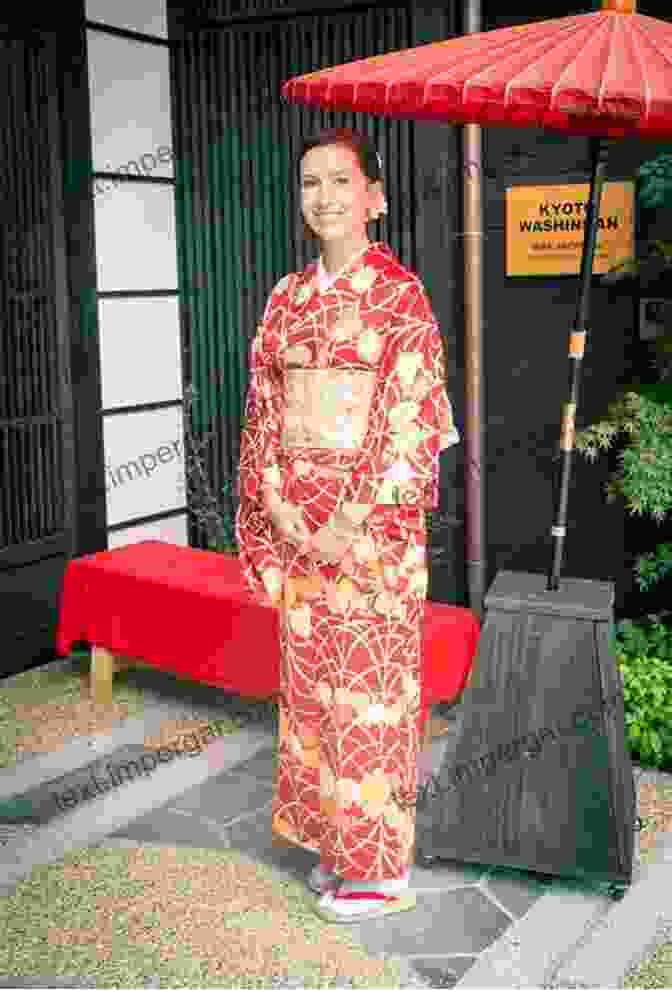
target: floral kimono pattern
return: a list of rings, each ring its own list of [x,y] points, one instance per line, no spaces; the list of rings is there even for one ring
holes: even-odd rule
[[[316,263],[283,278],[273,289],[251,349],[250,378],[241,443],[236,533],[242,570],[249,589],[264,603],[279,602],[281,661],[278,773],[273,808],[273,835],[319,853],[322,865],[345,879],[374,880],[399,876],[410,860],[415,837],[421,633],[427,587],[425,511],[438,507],[439,451],[459,442],[446,389],[442,339],[422,284],[383,243],[374,243],[340,273],[327,291],[319,292]],[[340,564],[328,563],[284,540],[275,530],[262,501],[263,486],[274,486],[283,499],[299,507],[311,535],[327,524],[337,510],[349,516],[359,534]]]

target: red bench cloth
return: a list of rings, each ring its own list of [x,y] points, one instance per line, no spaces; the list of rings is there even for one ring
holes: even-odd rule
[[[106,648],[114,653],[140,659],[159,668],[216,686],[244,697],[261,698],[274,696],[279,690],[279,635],[277,610],[257,602],[247,590],[236,556],[150,540],[72,559],[67,565],[61,595],[56,648],[59,655],[68,655],[74,643],[83,641]],[[463,689],[477,649],[481,627],[470,609],[427,601],[425,607],[421,700],[423,728],[428,704],[455,699]]]

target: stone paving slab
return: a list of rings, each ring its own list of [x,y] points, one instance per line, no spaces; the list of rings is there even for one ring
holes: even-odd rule
[[[156,753],[139,743],[120,746],[103,757],[89,752],[89,762],[81,766],[21,792],[21,803],[31,807],[28,816],[31,823],[42,826],[57,816],[64,814],[79,804],[92,800],[116,787],[125,786],[129,781],[149,776],[158,765],[169,763],[186,763],[195,755],[186,751],[164,752],[160,761]]]
[[[157,765],[152,773],[140,779],[129,780],[107,793],[72,809],[52,820],[34,832],[0,848],[0,885],[7,886],[29,875],[35,865],[46,865],[57,861],[71,849],[93,845],[97,838],[109,834],[133,821],[139,816],[162,807],[170,800],[182,795],[185,791],[206,781],[214,773],[207,757],[209,747],[204,752],[185,760]],[[268,734],[246,730],[227,738],[226,751],[222,758],[225,770],[244,759],[250,758],[260,747],[268,745]]]
[[[49,753],[33,754],[19,761],[15,767],[0,767],[0,800],[8,800],[31,789],[40,787],[82,769],[87,769],[94,761],[118,755],[124,747],[143,747],[146,736],[158,736],[163,728],[177,720],[188,719],[200,719],[214,722],[228,713],[213,708],[209,713],[194,710],[186,706],[179,708],[170,705],[148,704],[142,716],[125,720],[113,726],[110,730],[89,736],[76,737],[68,741],[59,749]],[[251,725],[251,731],[265,731],[270,738],[270,727]],[[233,739],[239,732],[227,735],[220,735],[221,739]]]
[[[226,799],[226,808],[216,819],[206,813],[200,814],[190,808],[176,808],[174,802],[168,803],[134,819],[123,827],[110,833],[111,838],[124,838],[139,842],[181,845],[189,845],[195,848],[231,848],[228,822],[252,820],[261,809],[267,806],[270,821],[270,803],[272,799],[272,790],[269,786],[260,791],[259,782],[250,777],[246,779],[240,774],[231,781],[233,791]],[[237,795],[233,789],[237,782],[240,789]]]
[[[640,864],[633,872],[633,884],[624,898],[616,902],[595,927],[590,937],[563,967],[554,975],[553,986],[621,986],[624,972],[638,965],[650,950],[672,935],[672,834],[662,834],[653,851],[651,862]]]
[[[528,912],[532,907],[549,889],[549,884],[540,880],[529,874],[525,874],[502,867],[495,867],[484,876],[482,887],[487,893],[489,898],[511,917],[513,922]]]
[[[276,745],[274,739],[273,744],[258,750],[252,757],[237,764],[235,768],[236,772],[250,774],[263,780],[269,780],[275,783],[276,771]]]
[[[128,840],[137,845],[161,845],[186,846],[194,848],[226,849],[232,847],[228,836],[217,823],[212,823],[196,818],[190,814],[182,815],[171,813],[162,809],[157,809],[118,829],[101,839],[102,845],[111,840]]]
[[[213,721],[245,711],[246,700],[218,688],[196,682],[156,668],[139,666],[130,669],[129,674],[135,686],[143,692],[144,711],[141,716],[122,720],[106,732],[71,738],[59,749],[50,753],[21,754],[14,767],[0,767],[0,800],[6,800],[31,788],[37,787],[90,764],[93,758],[102,758],[116,752],[122,747],[142,744],[147,735],[158,735],[165,724],[183,719]],[[63,658],[34,669],[72,670],[78,663],[71,658]],[[272,735],[271,720],[249,725],[251,731],[262,730]]]
[[[551,890],[537,901],[530,911],[508,928],[495,943],[482,953],[458,984],[459,988],[537,988],[545,986],[545,981],[587,932],[611,907],[611,900],[607,897],[568,891],[558,892]]]
[[[166,806],[167,810],[179,812],[189,812],[221,823],[223,829],[227,823],[243,815],[259,810],[273,798],[274,788],[272,781],[259,778],[245,772],[223,772],[192,788]]]
[[[408,962],[419,976],[432,988],[450,988],[456,986],[458,982],[473,965],[477,957],[470,955],[461,956],[457,955],[449,955],[447,956],[433,957],[427,956],[409,957]]]
[[[353,924],[351,928],[368,952],[377,954],[381,953],[407,956],[423,954],[438,956],[458,953],[479,954],[500,937],[510,924],[510,919],[488,899],[486,894],[477,886],[430,893],[418,892],[416,909],[405,913]]]

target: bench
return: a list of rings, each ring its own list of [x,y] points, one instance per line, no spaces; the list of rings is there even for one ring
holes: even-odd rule
[[[279,616],[275,608],[257,602],[247,589],[237,556],[149,540],[72,559],[67,565],[61,592],[56,647],[58,655],[68,656],[76,642],[87,642],[92,648],[91,695],[96,702],[111,704],[113,674],[135,660],[252,699],[274,699],[280,690]],[[426,601],[423,640],[420,731],[427,727],[427,716],[433,703],[457,701],[466,684],[478,646],[480,626],[473,612],[467,608]]]

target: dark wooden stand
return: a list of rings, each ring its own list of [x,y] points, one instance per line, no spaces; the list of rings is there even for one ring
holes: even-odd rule
[[[499,571],[484,602],[487,611],[472,679],[463,696],[461,720],[432,783],[418,793],[417,846],[420,862],[430,865],[433,858],[500,866],[577,879],[605,887],[613,896],[621,896],[631,882],[636,804],[632,767],[625,743],[623,696],[620,674],[609,646],[613,628],[614,584],[563,578],[557,591],[547,591],[545,575]]]

